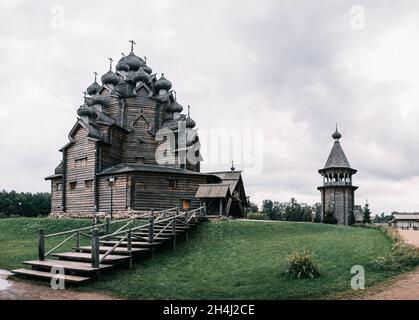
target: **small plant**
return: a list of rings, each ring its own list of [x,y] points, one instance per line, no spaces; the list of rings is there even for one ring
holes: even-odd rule
[[[296,251],[290,254],[287,258],[288,265],[287,268],[286,273],[292,277],[297,279],[308,278],[314,278],[319,276],[320,274],[319,270],[319,266],[314,257],[312,253],[309,249],[304,248],[302,251]]]

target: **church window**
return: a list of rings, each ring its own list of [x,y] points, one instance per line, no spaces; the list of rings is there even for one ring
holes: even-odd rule
[[[77,182],[70,182],[69,185],[70,189],[73,190],[76,188]]]
[[[182,202],[182,209],[185,210],[189,210],[190,208],[190,200],[188,199],[183,199]]]
[[[169,189],[172,190],[176,190],[177,188],[177,180],[173,179],[169,179]]]
[[[85,180],[85,187],[87,188],[91,188],[93,185],[93,180]]]
[[[57,183],[56,186],[56,191],[61,191],[62,189],[62,183]]]
[[[75,161],[76,167],[83,167],[87,165],[87,157],[83,158],[77,159]]]

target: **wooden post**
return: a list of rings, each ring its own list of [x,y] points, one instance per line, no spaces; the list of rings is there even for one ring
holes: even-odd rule
[[[110,230],[110,218],[108,217],[106,217],[105,233],[107,235],[109,234]]]
[[[99,262],[100,258],[99,253],[99,232],[96,228],[92,230],[92,237],[91,246],[92,244],[91,253],[92,257],[91,258],[91,264],[93,268],[99,268]]]
[[[127,250],[129,254],[129,268],[132,269],[132,237],[131,230],[128,230],[127,241]]]
[[[154,241],[154,216],[151,216],[149,219],[149,224],[150,222],[149,229],[149,243],[153,243]],[[154,248],[152,245],[150,248],[150,254],[152,260],[154,257]]]
[[[154,239],[154,217],[150,217],[149,220],[149,242],[152,243],[153,243]]]
[[[223,198],[220,198],[219,209],[219,216],[221,217],[223,214]]]
[[[176,217],[174,217],[172,221],[172,250],[175,250],[176,248]]]
[[[80,245],[80,231],[77,231],[76,238],[76,245],[77,251],[79,251]]]
[[[188,227],[189,225],[189,211],[187,210],[185,214],[185,226]],[[185,240],[187,243],[188,239],[188,233],[189,233],[188,229],[186,229],[185,234]]]
[[[44,261],[45,259],[45,231],[44,229],[40,229],[39,231],[39,235],[38,244],[39,244],[38,257],[40,261]]]

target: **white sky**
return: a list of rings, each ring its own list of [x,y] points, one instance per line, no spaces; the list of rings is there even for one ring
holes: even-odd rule
[[[190,103],[192,115],[202,133],[202,143],[206,142],[205,134],[211,130],[233,128],[241,132],[246,129],[253,133],[263,128],[263,149],[258,155],[262,165],[258,175],[236,158],[236,168],[245,170],[245,186],[252,200],[259,203],[266,198],[283,201],[293,197],[302,202],[312,203],[320,201],[320,192],[315,188],[323,182],[317,170],[323,166],[333,144],[331,137],[336,121],[343,136],[342,145],[352,166],[359,170],[353,182],[360,187],[356,194],[357,204],[364,204],[367,198],[374,213],[419,210],[419,126],[418,91],[419,73],[419,2],[409,1],[338,1],[334,0],[308,1],[191,1],[148,1],[88,2],[0,0],[0,77],[3,82],[0,88],[0,189],[24,191],[49,191],[49,184],[42,179],[51,173],[60,160],[58,149],[67,142],[67,135],[76,119],[76,110],[82,102],[82,93],[92,81],[94,70],[101,75],[108,70],[108,56],[118,60],[122,52],[129,53],[129,38],[137,41],[136,54],[148,57],[148,63],[156,73],[164,72],[184,107]],[[358,15],[350,9],[359,4],[365,9],[365,26],[355,30]],[[229,169],[230,156],[216,167],[203,163],[202,170]]]

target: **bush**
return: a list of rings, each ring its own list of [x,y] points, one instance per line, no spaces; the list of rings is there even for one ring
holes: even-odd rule
[[[263,213],[257,212],[251,212],[247,214],[247,219],[258,220],[268,220],[267,216]]]
[[[375,259],[367,266],[374,271],[393,272],[391,271],[397,272],[406,270],[414,267],[419,265],[419,250],[416,248],[410,245],[402,243],[396,243],[393,247],[391,253],[386,256],[382,256]]]
[[[297,279],[308,278],[314,278],[320,276],[319,267],[318,263],[316,262],[312,253],[310,250],[304,248],[302,251],[296,251],[291,254],[287,257],[287,261],[288,265],[287,268],[286,273],[292,277]]]
[[[392,246],[391,253],[385,256],[378,257],[368,264],[368,267],[373,270],[381,271],[386,272],[397,272],[404,271],[410,269],[419,265],[419,249],[411,245],[405,243],[401,240],[397,230],[389,227],[378,227],[382,231],[396,243]]]

